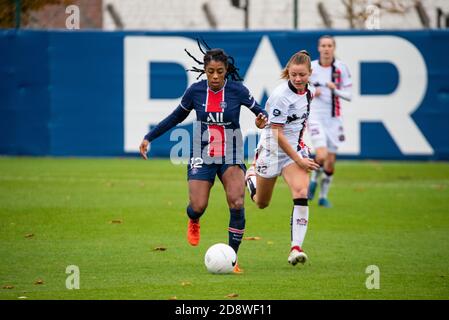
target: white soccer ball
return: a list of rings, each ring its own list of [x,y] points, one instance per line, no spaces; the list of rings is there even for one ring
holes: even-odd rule
[[[222,243],[218,243],[211,246],[207,251],[204,259],[207,270],[212,273],[217,274],[223,274],[232,272],[237,262],[237,256],[233,248],[228,245]]]

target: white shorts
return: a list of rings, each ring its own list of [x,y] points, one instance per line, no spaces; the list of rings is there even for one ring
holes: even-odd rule
[[[255,167],[256,173],[260,176],[264,178],[273,178],[281,175],[283,168],[295,162],[286,153],[281,150],[269,150],[260,145],[256,151],[255,160]],[[297,150],[298,155],[302,158],[309,158],[309,149],[306,145],[305,147],[298,151]]]
[[[308,125],[308,132],[313,146],[315,150],[321,147],[326,147],[330,153],[337,153],[338,149],[342,143],[345,139],[342,120],[340,117],[332,117],[332,118],[316,120],[309,120]]]

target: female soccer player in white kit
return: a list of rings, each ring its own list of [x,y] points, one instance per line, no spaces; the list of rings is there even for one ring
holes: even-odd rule
[[[336,156],[337,151],[340,145],[345,139],[341,114],[341,103],[340,98],[350,101],[352,97],[351,91],[352,85],[351,77],[347,66],[341,61],[335,58],[334,54],[336,45],[334,40],[331,36],[325,35],[320,38],[318,42],[319,59],[312,61],[312,67],[313,71],[309,81],[316,87],[315,97],[311,104],[311,109],[308,128],[310,138],[316,153],[315,161],[321,165],[321,169],[312,173],[308,196],[309,200],[313,199],[317,186],[320,175],[322,175],[320,186],[319,205],[325,207],[331,206],[328,200],[328,194],[335,168]]]
[[[312,71],[310,56],[306,51],[300,51],[292,56],[283,71],[281,77],[286,80],[273,91],[266,104],[266,109],[268,113],[268,123],[263,130],[256,153],[255,160],[246,175],[246,182],[252,199],[260,209],[267,207],[270,201],[277,177],[282,175],[290,189],[293,200],[293,209],[291,217],[291,247],[288,262],[295,266],[298,262],[303,263],[307,260],[307,255],[303,252],[302,247],[307,228],[309,212],[307,195],[309,180],[308,170],[317,170],[320,166],[308,157],[308,149],[302,139],[308,117],[313,96],[313,91],[308,82]]]

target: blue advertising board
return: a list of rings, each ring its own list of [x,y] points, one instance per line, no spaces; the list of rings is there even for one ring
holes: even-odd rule
[[[366,159],[422,159],[449,160],[449,62],[447,56],[449,49],[449,32],[437,30],[415,31],[328,31],[302,32],[298,31],[206,32],[143,32],[43,31],[1,30],[0,35],[0,155],[109,156],[135,155],[144,134],[176,108],[186,88],[196,80],[197,74],[185,71],[196,64],[183,50],[187,49],[198,58],[202,57],[196,42],[196,38],[202,38],[212,47],[220,47],[234,57],[245,84],[262,106],[280,80],[280,72],[292,54],[302,49],[308,50],[314,59],[318,58],[317,41],[321,35],[329,33],[335,37],[337,45],[336,54],[348,67],[353,77],[353,101],[343,104],[343,118],[347,139],[339,152],[342,157]],[[150,157],[168,157],[173,148],[183,137],[175,128],[152,143]],[[257,131],[254,126],[254,116],[247,110],[240,115],[246,151],[250,156],[257,142]],[[193,114],[177,127],[191,132]]]

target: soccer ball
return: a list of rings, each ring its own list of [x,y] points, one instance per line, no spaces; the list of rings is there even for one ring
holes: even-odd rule
[[[218,243],[211,246],[207,251],[204,259],[205,265],[207,269],[210,273],[219,274],[223,274],[232,272],[237,261],[237,256],[233,248],[228,245],[222,243]]]

